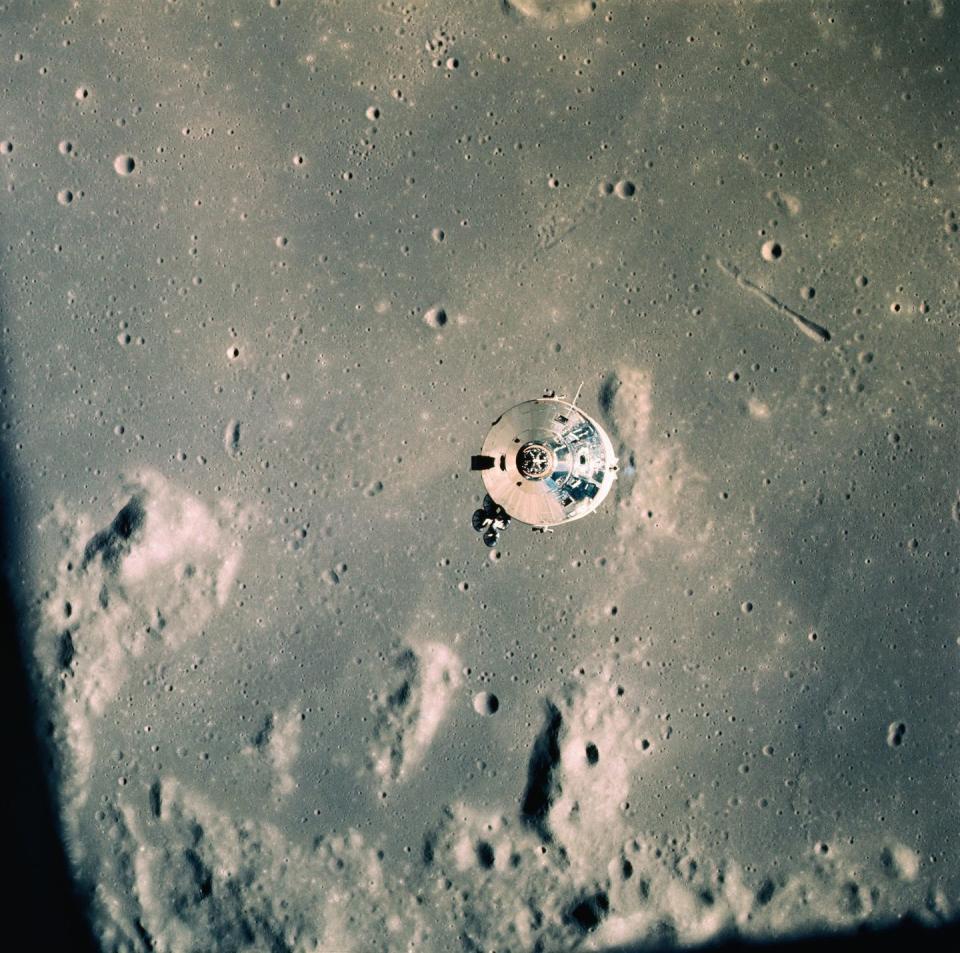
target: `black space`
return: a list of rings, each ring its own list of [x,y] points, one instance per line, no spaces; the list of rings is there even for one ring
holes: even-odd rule
[[[12,833],[11,854],[8,865],[7,928],[30,940],[24,948],[36,950],[92,951],[96,949],[69,874],[53,802],[45,743],[38,735],[36,704],[30,689],[18,625],[5,579],[0,585],[0,600],[2,604],[3,657],[0,665],[3,681],[3,697],[7,700],[12,751],[12,791],[8,817]],[[7,561],[11,558],[9,538],[4,534]]]

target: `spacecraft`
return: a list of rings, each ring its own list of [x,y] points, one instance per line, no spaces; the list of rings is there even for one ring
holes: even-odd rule
[[[617,476],[617,459],[610,439],[598,422],[576,406],[579,390],[573,402],[557,397],[549,390],[540,398],[517,404],[494,421],[478,455],[471,457],[471,470],[480,471],[486,491],[482,506],[473,513],[472,525],[488,547],[496,546],[501,531],[513,520],[530,525],[540,532],[551,532],[554,526],[584,517],[597,509],[611,490]]]

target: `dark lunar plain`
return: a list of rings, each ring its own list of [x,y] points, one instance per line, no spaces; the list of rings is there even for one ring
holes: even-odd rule
[[[480,0],[473,2],[77,2],[0,3],[0,469],[2,497],[4,672],[13,757],[8,930],[29,933],[31,948],[116,951],[606,951],[957,946],[960,882],[960,5],[949,0],[725,3]],[[583,380],[580,404],[608,430],[621,465],[615,489],[597,512],[543,536],[514,521],[491,553],[470,525],[484,487],[469,465],[495,417],[550,388],[570,398]]]

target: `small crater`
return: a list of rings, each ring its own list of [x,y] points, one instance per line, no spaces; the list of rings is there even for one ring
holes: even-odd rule
[[[69,669],[75,657],[75,648],[70,631],[66,629],[60,636],[57,652],[57,664],[60,670],[65,671]]]
[[[904,722],[893,722],[888,726],[886,740],[888,746],[892,748],[898,747],[902,745],[907,728]]]
[[[500,706],[497,696],[489,692],[483,691],[478,693],[474,696],[473,703],[473,707],[476,712],[481,715],[487,716],[495,714],[498,710]]]
[[[758,904],[763,906],[769,903],[773,897],[775,890],[775,884],[769,877],[763,881],[756,893],[756,899]]]
[[[424,322],[430,327],[436,329],[442,328],[447,324],[448,318],[445,310],[442,307],[436,306],[430,308],[424,313],[423,318]]]
[[[226,426],[224,433],[224,448],[228,455],[233,458],[237,458],[240,454],[241,423],[237,420],[230,420]]]
[[[493,847],[486,841],[480,840],[476,846],[476,854],[478,862],[483,869],[493,869],[495,862],[495,855]]]
[[[772,262],[779,260],[783,254],[783,249],[780,243],[771,239],[764,243],[761,248],[761,256],[765,261]]]
[[[858,916],[862,913],[864,905],[860,890],[859,885],[853,881],[848,881],[843,886],[841,890],[841,901],[842,905],[849,914],[853,916]]]
[[[125,154],[120,154],[114,159],[113,167],[116,173],[121,176],[127,176],[133,173],[136,167],[136,162],[133,156]]]
[[[598,891],[597,893],[574,902],[566,911],[564,915],[564,921],[585,933],[594,931],[609,911],[609,898],[605,891]]]
[[[424,865],[428,866],[432,864],[435,856],[436,836],[433,832],[425,836],[422,846],[421,853],[421,857]]]
[[[155,780],[150,787],[148,794],[149,798],[150,812],[154,818],[159,819],[161,815],[162,807],[162,797],[161,784],[159,780]]]

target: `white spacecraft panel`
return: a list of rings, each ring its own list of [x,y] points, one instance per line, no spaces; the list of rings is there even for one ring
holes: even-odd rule
[[[555,398],[542,398],[517,404],[493,423],[480,452],[494,463],[481,472],[488,495],[518,521],[536,526],[550,526],[580,518],[597,509],[609,492],[616,478],[616,458],[610,439],[598,423],[570,402]]]

